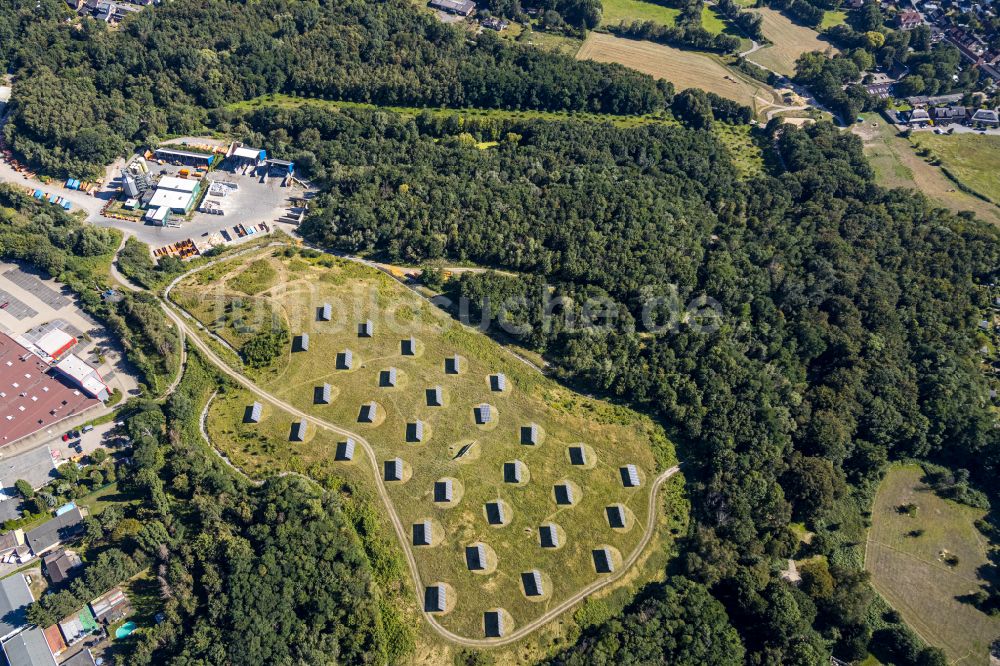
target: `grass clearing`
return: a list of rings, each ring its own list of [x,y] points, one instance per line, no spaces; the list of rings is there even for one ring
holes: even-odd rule
[[[916,149],[929,148],[933,158],[939,159],[944,167],[965,186],[999,204],[1000,201],[1000,136],[967,133],[947,135],[938,135],[931,132],[914,132],[909,139]]]
[[[795,61],[803,53],[814,51],[829,51],[835,53],[840,52],[814,30],[796,24],[776,10],[769,8],[752,9],[762,16],[762,33],[772,43],[748,57],[753,62],[786,76],[792,76],[795,72]]]
[[[872,574],[872,585],[924,640],[943,649],[950,661],[975,666],[986,666],[989,662],[989,644],[1000,635],[1000,618],[992,618],[958,598],[976,592],[984,582],[979,575],[979,569],[988,563],[988,541],[973,525],[985,512],[942,499],[920,481],[924,471],[917,465],[893,467],[880,485],[872,510],[872,525],[868,539],[865,566]],[[899,508],[912,503],[917,506],[915,515],[909,515]],[[947,564],[949,556],[957,557],[957,564]]]
[[[651,21],[661,25],[674,26],[680,13],[679,9],[641,0],[604,0],[602,24],[606,26],[622,23],[629,24],[635,21]]]
[[[702,11],[701,21],[702,27],[713,35],[717,35],[727,31],[728,24],[722,16],[712,7],[704,4]]]
[[[820,30],[825,30],[832,27],[845,24],[847,15],[845,10],[829,10],[824,12],[824,16],[820,25]]]
[[[916,154],[910,141],[900,136],[893,126],[887,123],[878,115],[868,114],[864,123],[856,124],[852,131],[861,137],[864,145],[864,152],[875,170],[877,183],[888,188],[902,187],[919,190],[935,203],[954,212],[971,211],[983,220],[1000,225],[1000,208],[960,190],[939,168],[932,165]],[[954,138],[931,135],[935,138]],[[976,135],[976,139],[987,138]]]
[[[325,257],[313,259],[287,258],[275,250],[258,255],[286,279],[258,296],[279,312],[293,334],[310,333],[310,351],[289,353],[272,368],[255,372],[256,383],[300,409],[364,435],[376,450],[379,464],[398,456],[407,463],[406,482],[386,484],[404,526],[431,519],[448,535],[442,544],[414,550],[422,580],[453,585],[459,600],[454,610],[438,618],[446,628],[467,637],[482,637],[482,612],[495,606],[508,610],[517,625],[525,624],[596,579],[589,549],[607,543],[628,556],[640,542],[648,516],[649,485],[655,476],[674,461],[672,448],[660,426],[633,411],[576,394],[541,375],[483,335],[463,327],[383,273],[352,262]],[[319,478],[372,473],[359,445],[352,463],[333,461],[340,437],[309,424],[304,443],[289,442],[292,419],[266,404],[260,425],[243,424],[244,410],[253,401],[245,391],[230,389],[218,395],[209,412],[208,429],[212,442],[238,466],[256,477],[288,470]],[[478,541],[488,544],[498,556],[498,570],[488,575],[471,573],[465,566],[465,546]],[[539,569],[552,581],[549,600],[539,603],[526,599],[520,587],[520,572]],[[241,293],[191,278],[180,285],[187,303],[202,289],[213,306],[221,299],[241,300]],[[457,506],[445,509],[431,500],[435,480],[448,477],[459,481],[463,491]],[[603,509],[612,502],[626,505],[638,523],[632,530],[614,531],[607,523]],[[541,549],[536,527],[551,520],[566,532],[565,546],[557,550]],[[567,448],[582,441],[595,450],[598,464],[590,469],[570,465]],[[516,458],[528,466],[530,482],[520,488],[504,482],[503,464]],[[557,506],[552,497],[554,484],[567,479],[581,489],[573,506]],[[502,499],[510,508],[507,525],[494,527],[485,520],[485,503]],[[623,488],[619,469],[626,464],[637,464],[643,483],[639,488]],[[487,426],[475,425],[473,407],[482,403],[493,405],[495,420]],[[361,404],[375,400],[381,406],[375,424],[358,423]],[[242,259],[223,263],[227,286],[252,264]],[[521,445],[521,427],[533,423],[541,427],[539,445]],[[329,382],[334,396],[330,405],[314,405],[314,388]],[[406,442],[407,425],[419,420],[425,424],[424,442]],[[458,353],[464,360],[458,376],[444,373],[444,359]],[[334,358],[345,349],[353,350],[352,369],[336,370]],[[427,388],[443,387],[444,407],[428,407]],[[500,371],[507,377],[508,391],[492,391],[488,377]],[[316,322],[316,309],[328,302],[335,308],[332,322]],[[396,387],[379,386],[381,372],[397,368]],[[357,324],[371,318],[375,329],[372,338],[358,337]],[[412,336],[417,340],[416,355],[403,355],[400,342]],[[475,454],[455,459],[455,452],[470,441],[476,444]]]
[[[753,127],[746,125],[731,125],[717,122],[713,124],[712,130],[729,151],[730,157],[744,179],[749,178],[762,173],[764,164],[762,149],[751,132]]]
[[[695,87],[711,92],[751,107],[760,116],[767,108],[781,104],[781,100],[770,87],[727,67],[715,57],[702,53],[678,49],[669,46],[646,41],[628,39],[600,33],[591,33],[577,55],[577,59],[587,59],[602,62],[615,62],[648,74],[671,81],[678,91]]]
[[[540,30],[523,31],[518,40],[518,41],[548,51],[558,53],[572,57],[579,49],[582,43],[581,39],[560,34],[553,32],[548,32]]]

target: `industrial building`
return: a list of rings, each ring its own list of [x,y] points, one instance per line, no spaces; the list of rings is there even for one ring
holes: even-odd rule
[[[431,0],[428,6],[435,9],[448,13],[454,14],[465,17],[472,15],[476,8],[475,3],[471,0]]]
[[[42,358],[50,363],[55,362],[74,347],[78,342],[76,338],[68,333],[60,329],[51,329],[34,343],[34,347],[42,353]]]
[[[179,163],[188,166],[203,168],[207,169],[213,165],[216,158],[215,154],[190,151],[165,147],[155,149],[154,154],[156,158],[172,163]]]
[[[75,380],[66,377],[65,373],[57,372],[38,355],[16,340],[4,334],[0,334],[0,445],[12,443],[39,430],[46,429],[63,420],[83,413],[102,404],[96,396],[82,391]],[[87,371],[94,371],[90,366],[86,366]],[[106,388],[101,381],[106,396]]]
[[[97,370],[89,365],[77,356],[73,354],[69,354],[53,366],[55,370],[76,385],[90,397],[103,401],[108,400],[110,394],[104,381]]]

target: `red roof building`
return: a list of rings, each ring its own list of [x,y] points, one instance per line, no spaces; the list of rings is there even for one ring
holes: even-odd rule
[[[0,334],[0,446],[10,443],[99,405],[100,401],[85,394],[80,390],[53,376],[50,372],[50,366],[26,348],[7,335]]]

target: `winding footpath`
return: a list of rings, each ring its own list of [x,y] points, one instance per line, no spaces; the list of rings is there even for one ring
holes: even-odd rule
[[[184,340],[195,346],[203,356],[223,373],[259,398],[287,413],[338,435],[351,438],[363,448],[371,468],[377,492],[384,505],[405,557],[417,596],[425,589],[406,529],[398,515],[383,480],[374,448],[362,435],[307,413],[259,387],[254,381],[229,365],[195,332],[190,329],[187,320],[195,321],[191,315],[170,301],[170,291],[182,280],[221,261],[228,261],[242,254],[261,251],[262,247],[255,247],[210,262],[179,276],[166,288],[160,301],[164,312],[176,325]],[[433,614],[421,610],[425,619],[435,632],[455,644],[478,648],[496,647],[516,642],[548,623],[590,595],[614,583],[630,570],[642,555],[654,535],[658,516],[657,503],[660,489],[668,479],[679,471],[680,466],[676,465],[664,471],[652,481],[648,498],[647,519],[642,539],[629,556],[615,572],[594,581],[543,614],[501,638],[493,639],[475,639],[456,634],[441,625]],[[219,454],[208,438],[204,423],[208,408],[207,404],[201,415],[201,433],[208,443]],[[285,243],[275,242],[263,247],[279,246]],[[232,468],[237,469],[230,461],[225,460]]]

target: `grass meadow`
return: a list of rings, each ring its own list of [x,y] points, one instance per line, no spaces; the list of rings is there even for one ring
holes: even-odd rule
[[[451,584],[458,598],[454,610],[438,618],[445,627],[464,636],[482,637],[482,612],[499,606],[509,612],[515,626],[527,622],[599,577],[592,564],[591,548],[606,543],[627,557],[640,541],[648,516],[649,481],[673,461],[673,450],[661,428],[631,410],[579,395],[553,382],[479,332],[464,327],[383,273],[344,260],[289,258],[271,250],[254,259],[227,262],[177,286],[177,300],[187,307],[204,295],[205,308],[191,310],[211,329],[230,330],[213,324],[212,313],[226,312],[227,304],[252,297],[267,313],[278,313],[292,335],[310,334],[309,351],[284,353],[271,367],[253,374],[259,385],[299,408],[364,436],[377,451],[379,469],[385,460],[401,456],[407,465],[403,483],[388,483],[389,494],[405,526],[430,519],[439,538],[434,546],[414,549],[423,581]],[[209,411],[208,430],[214,445],[245,471],[257,476],[291,470],[313,476],[371,474],[360,445],[352,464],[333,461],[337,443],[344,439],[309,424],[305,443],[289,442],[292,418],[266,404],[260,425],[242,424],[244,410],[252,400],[245,391],[230,390],[217,396]],[[480,541],[496,554],[496,570],[486,574],[467,571],[464,547]],[[528,599],[522,592],[520,573],[538,568],[548,584],[541,600]],[[550,521],[559,525],[567,537],[560,549],[541,549],[536,528]],[[453,478],[459,497],[446,509],[432,500],[435,480]],[[610,529],[604,507],[623,503],[634,519],[627,530]],[[528,483],[518,486],[503,482],[503,463],[518,459],[528,468]],[[509,510],[505,526],[491,526],[485,516],[485,503],[501,500]],[[579,489],[573,506],[556,506],[552,486],[565,481]],[[582,442],[596,454],[586,467],[571,465],[567,448]],[[623,488],[619,468],[626,464],[638,465],[643,482],[640,488]],[[532,422],[541,427],[539,445],[520,444],[520,428]],[[362,403],[378,403],[380,416],[371,424],[357,422]],[[472,409],[481,403],[492,405],[493,422],[477,426]],[[327,382],[332,386],[332,404],[314,405],[314,388]],[[420,420],[426,425],[424,442],[407,442],[407,425]],[[443,389],[444,407],[428,406],[426,390],[439,385]],[[457,354],[462,358],[461,374],[445,374],[444,359]],[[355,361],[351,370],[336,369],[335,358],[349,348]],[[488,378],[498,372],[508,377],[508,391],[493,391]],[[333,322],[317,322],[317,308],[328,301],[334,308]],[[398,369],[396,387],[380,386],[380,374],[391,367]],[[356,326],[371,318],[375,335],[361,339]],[[416,338],[416,355],[402,355],[401,340]],[[273,269],[273,282],[261,285],[260,276],[272,274],[259,265],[262,260]],[[240,286],[264,287],[249,297]],[[233,344],[242,338],[230,333]]]
[[[1000,618],[991,618],[960,598],[977,591],[984,582],[980,577],[980,568],[987,564],[990,545],[973,523],[986,512],[942,499],[921,482],[922,469],[916,465],[893,467],[879,487],[872,511],[872,522],[867,545],[865,566],[872,573],[872,585],[925,641],[944,650],[950,662],[974,666],[985,666],[989,663],[988,644],[1000,636]],[[917,507],[914,515],[909,515],[899,508],[912,503]],[[950,556],[957,557],[957,563],[947,563]]]

